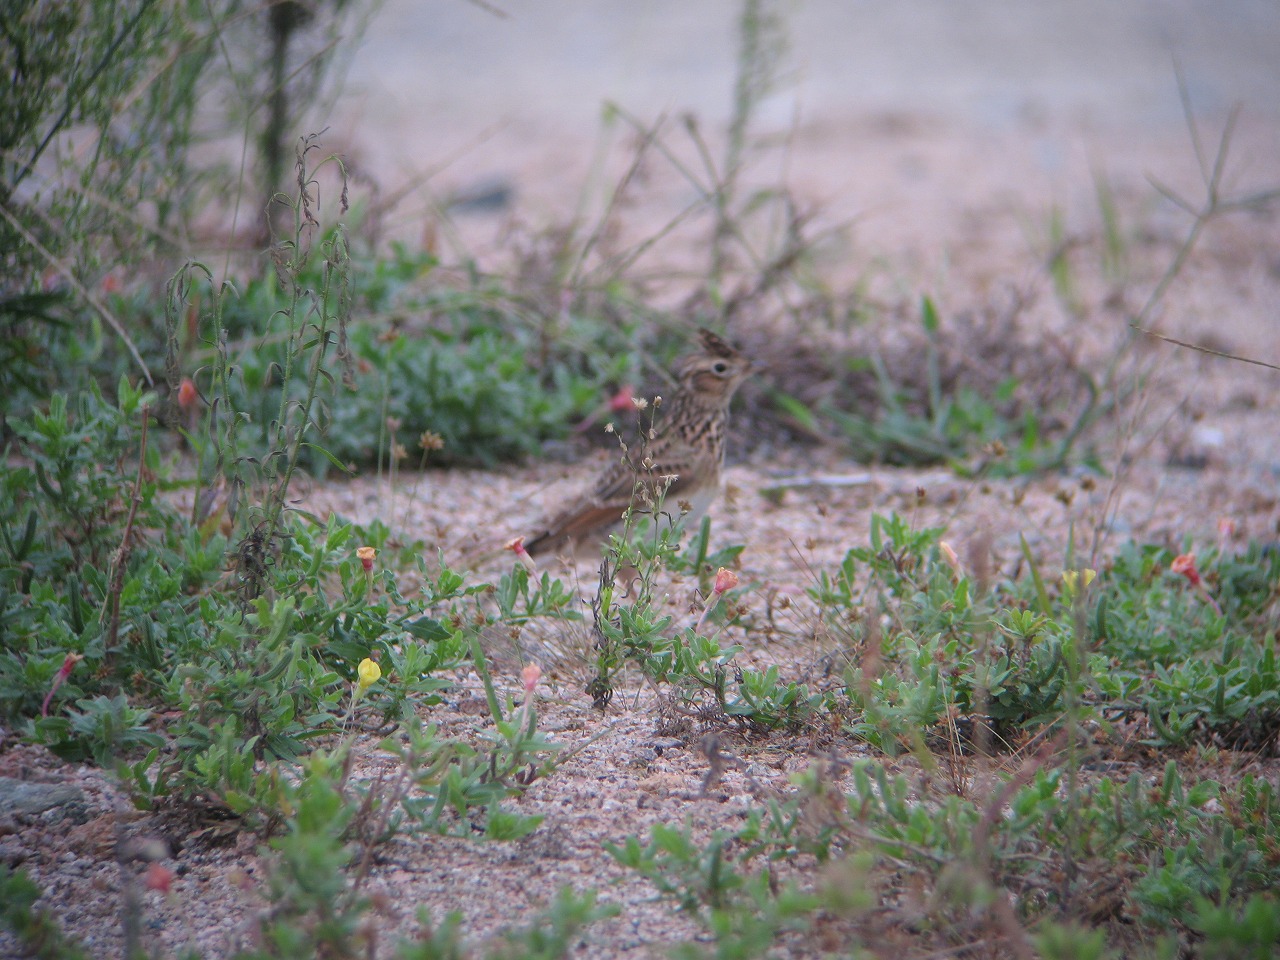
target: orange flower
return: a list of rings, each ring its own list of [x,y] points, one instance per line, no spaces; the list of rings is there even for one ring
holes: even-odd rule
[[[1197,590],[1218,615],[1222,616],[1221,607],[1209,592],[1207,585],[1203,582],[1196,566],[1194,553],[1187,553],[1175,557],[1170,566],[1171,571],[1186,577],[1191,587]]]

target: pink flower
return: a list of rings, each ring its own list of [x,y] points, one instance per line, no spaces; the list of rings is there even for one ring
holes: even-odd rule
[[[717,596],[737,587],[740,581],[736,573],[724,567],[720,567],[717,571],[713,587],[713,593]]]
[[[524,667],[521,675],[524,688],[527,694],[531,694],[536,687],[542,673],[541,667],[536,663],[531,662]]]
[[[175,876],[174,872],[157,862],[153,862],[148,865],[145,877],[144,884],[147,890],[168,894]]]
[[[957,554],[952,546],[947,541],[939,541],[938,547],[943,559],[952,570],[954,575],[958,578],[963,577],[963,569]]]
[[[1196,566],[1194,552],[1176,556],[1169,567],[1173,573],[1183,575],[1193,587],[1201,587],[1202,583],[1201,578]]]
[[[633,388],[629,385],[624,385],[610,398],[608,405],[610,410],[615,413],[625,413],[633,408]]]
[[[701,632],[712,611],[717,605],[724,593],[737,587],[740,581],[737,573],[721,566],[717,571],[712,589],[712,595],[706,604],[695,628],[696,632]]]
[[[535,690],[542,673],[541,667],[536,663],[532,662],[525,665],[521,674],[522,682],[525,692],[523,704],[515,717],[518,721],[518,729],[532,734],[536,721],[536,716],[534,712]]]
[[[84,658],[81,654],[69,653],[65,657],[63,663],[55,676],[51,686],[42,704],[41,715],[43,717],[48,715],[47,711],[55,692],[70,675],[76,664]]]
[[[1219,519],[1217,523],[1218,539],[1217,547],[1220,557],[1226,555],[1227,549],[1230,542],[1235,539],[1238,533],[1238,528],[1234,519],[1228,517],[1224,517]]]
[[[513,552],[525,568],[532,574],[537,574],[537,567],[535,562],[524,546],[524,537],[520,536],[513,539],[506,544],[504,548]]]

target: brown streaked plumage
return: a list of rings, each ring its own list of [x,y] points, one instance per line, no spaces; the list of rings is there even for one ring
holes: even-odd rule
[[[612,464],[597,481],[590,492],[543,522],[523,544],[531,555],[598,547],[619,525],[625,511],[633,505],[643,511],[644,501],[655,502],[661,494],[665,511],[675,516],[688,504],[688,522],[694,522],[704,514],[719,491],[724,455],[724,440],[731,398],[753,367],[750,361],[716,334],[703,330],[700,334],[700,351],[684,359],[676,369],[678,387],[669,405],[665,401],[657,414],[656,435],[642,452],[635,450]]]

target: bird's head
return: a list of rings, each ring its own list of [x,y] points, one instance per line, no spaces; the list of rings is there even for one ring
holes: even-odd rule
[[[700,333],[700,350],[684,359],[678,368],[679,380],[683,389],[704,402],[727,404],[744,379],[753,371],[754,365],[749,359],[720,337],[708,330],[702,329]]]

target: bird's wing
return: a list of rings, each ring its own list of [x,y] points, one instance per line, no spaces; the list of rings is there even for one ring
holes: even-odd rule
[[[592,493],[592,500],[602,503],[618,504],[623,511],[631,504],[637,482],[643,483],[656,493],[664,493],[668,499],[678,496],[681,489],[690,487],[695,475],[692,456],[680,451],[669,451],[664,455],[657,457],[651,468],[644,468],[621,459],[615,462],[599,479]],[[673,477],[668,487],[666,477]]]
[[[668,508],[673,510],[685,491],[692,489],[693,471],[687,457],[663,457],[664,463],[656,463],[652,470],[638,469],[619,459],[600,477],[591,494],[546,521],[524,544],[526,551],[535,556],[559,547],[567,541],[584,543],[593,540],[603,540],[611,528],[618,524],[626,510],[633,505],[637,480],[656,489],[655,493],[663,496]],[[663,477],[675,476],[668,487]]]

